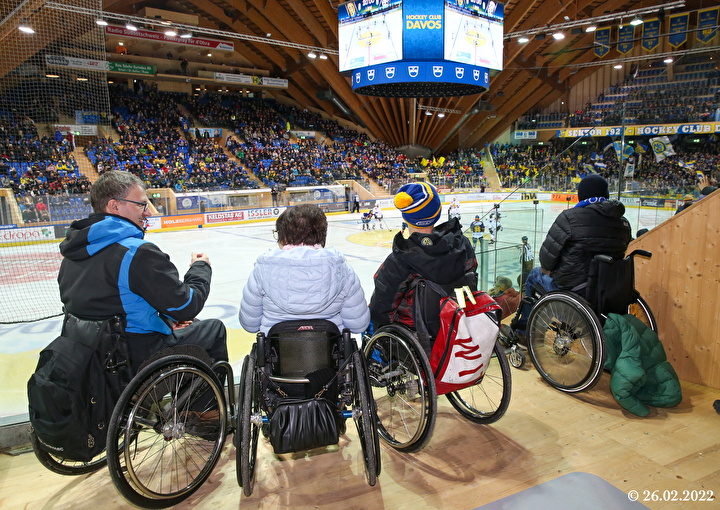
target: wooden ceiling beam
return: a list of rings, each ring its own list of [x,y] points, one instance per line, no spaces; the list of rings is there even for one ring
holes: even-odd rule
[[[328,34],[320,23],[309,9],[305,5],[301,0],[285,0],[300,18],[318,42],[319,46],[326,47],[328,46]],[[337,19],[335,23],[337,25]]]

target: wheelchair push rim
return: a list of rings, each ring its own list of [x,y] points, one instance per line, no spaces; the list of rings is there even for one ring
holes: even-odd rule
[[[239,406],[240,449],[236,462],[239,463],[240,475],[239,481],[245,496],[250,496],[253,491],[255,479],[258,441],[262,420],[262,413],[260,405],[260,391],[255,364],[255,358],[251,355],[245,358],[246,365],[242,373],[243,381],[242,392],[240,396],[243,404]]]
[[[367,367],[362,353],[355,351],[353,355],[353,403],[352,414],[361,444],[363,456],[366,479],[370,486],[374,486],[381,469],[381,465],[376,415],[376,411],[367,374]]]
[[[600,322],[588,303],[580,297],[561,292],[551,292],[540,298],[533,308],[528,320],[528,348],[530,356],[541,377],[558,390],[570,393],[586,390],[594,386],[601,377],[605,358],[604,336]]]
[[[46,451],[40,446],[38,437],[34,431],[31,431],[30,436],[31,444],[34,453],[39,462],[46,468],[54,473],[66,476],[77,476],[94,472],[104,467],[107,463],[106,454],[104,451],[94,458],[87,462],[70,460]]]
[[[435,426],[437,402],[435,383],[428,359],[412,333],[399,326],[392,325],[382,327],[365,343],[364,354],[367,362],[373,397],[377,409],[379,437],[388,445],[402,452],[415,452],[425,446],[431,437]]]
[[[227,413],[223,390],[217,377],[205,363],[189,356],[173,355],[150,364],[137,375],[126,389],[115,408],[109,429],[108,444],[120,444],[121,440],[128,439],[118,451],[109,451],[108,463],[113,480],[120,494],[134,505],[147,508],[165,508],[179,503],[195,492],[210,475],[220,456],[227,429]],[[195,409],[201,402],[205,404],[199,409]]]
[[[496,422],[505,414],[510,402],[512,390],[512,379],[509,364],[503,348],[499,341],[496,341],[486,372],[477,383],[464,389],[445,394],[452,405],[463,417],[473,422],[481,424],[490,424]]]

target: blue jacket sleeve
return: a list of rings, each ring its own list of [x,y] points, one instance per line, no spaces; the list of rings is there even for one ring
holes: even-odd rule
[[[152,243],[145,243],[138,248],[137,255],[133,258],[128,275],[128,282],[130,290],[145,300],[151,306],[160,313],[177,321],[193,320],[203,308],[209,294],[212,272],[210,265],[203,261],[193,263],[181,281],[177,270],[170,260],[168,256]]]

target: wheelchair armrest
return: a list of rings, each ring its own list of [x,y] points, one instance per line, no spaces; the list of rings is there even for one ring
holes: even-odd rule
[[[648,251],[637,249],[639,250],[635,250],[628,255],[627,258],[631,257],[638,256],[649,259],[652,257],[652,253]]]
[[[612,264],[614,259],[610,256],[608,255],[600,254],[594,256],[594,260],[605,263]]]
[[[342,332],[342,344],[341,346],[343,354],[343,359],[348,359],[352,354],[353,350],[353,344],[351,336],[351,331],[345,327]]]

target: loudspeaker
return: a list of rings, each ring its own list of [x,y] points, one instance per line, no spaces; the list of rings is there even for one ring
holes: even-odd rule
[[[316,94],[316,98],[322,100],[332,100],[332,92],[328,90],[323,90],[325,91],[318,91]]]

